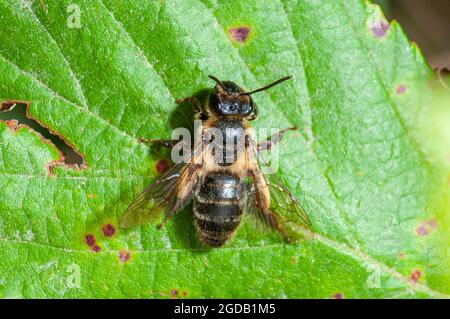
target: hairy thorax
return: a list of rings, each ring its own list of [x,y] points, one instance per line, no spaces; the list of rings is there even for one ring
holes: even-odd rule
[[[247,145],[247,140],[254,138],[253,130],[247,122],[240,119],[216,119],[206,120],[203,125],[202,135],[207,149],[204,153],[202,162],[205,171],[227,171],[233,174],[241,175],[246,169],[248,162],[246,149]]]

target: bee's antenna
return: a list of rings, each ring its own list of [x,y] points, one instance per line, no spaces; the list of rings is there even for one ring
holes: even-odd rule
[[[212,75],[208,75],[208,77],[216,82],[221,88],[227,92],[228,92],[228,90],[222,82],[216,77]]]
[[[293,76],[286,76],[268,85],[257,89],[250,92],[246,92],[239,94],[242,95],[250,95],[254,93],[260,92],[268,89],[276,85],[280,84],[280,83],[293,78]]]

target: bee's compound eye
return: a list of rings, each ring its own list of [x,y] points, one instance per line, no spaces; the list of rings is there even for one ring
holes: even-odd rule
[[[210,107],[214,109],[214,110],[218,110],[220,101],[218,92],[215,89],[211,95],[210,93],[209,102]]]
[[[241,113],[243,116],[247,116],[248,115],[252,112],[252,108],[251,104],[243,104],[241,108]]]

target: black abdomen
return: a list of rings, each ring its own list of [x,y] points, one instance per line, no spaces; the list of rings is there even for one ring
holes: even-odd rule
[[[242,211],[239,205],[239,201],[241,196],[241,185],[240,180],[237,176],[215,172],[211,172],[206,176],[195,195],[194,208],[194,213],[196,226],[200,240],[211,247],[221,247],[233,233],[238,226],[241,220]]]

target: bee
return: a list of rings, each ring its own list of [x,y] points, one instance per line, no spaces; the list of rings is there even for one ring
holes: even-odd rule
[[[131,203],[121,220],[121,226],[125,228],[156,221],[162,214],[164,218],[157,228],[162,228],[172,216],[193,200],[194,223],[200,241],[210,247],[221,247],[231,238],[240,224],[244,212],[258,218],[265,227],[276,230],[290,243],[300,234],[310,233],[311,224],[307,214],[294,196],[278,178],[261,154],[269,150],[279,141],[287,131],[297,129],[293,127],[282,130],[260,144],[255,141],[254,131],[248,122],[256,119],[258,115],[258,108],[251,95],[263,91],[292,78],[291,76],[284,77],[268,85],[252,91],[246,91],[232,81],[222,81],[210,74],[209,78],[215,81],[216,85],[202,103],[194,96],[176,101],[179,103],[188,102],[192,104],[196,112],[195,118],[202,121],[193,144],[192,151],[189,152],[161,177],[147,188],[144,192]],[[171,148],[181,141],[149,140],[141,139],[142,142],[155,142],[167,147]]]

